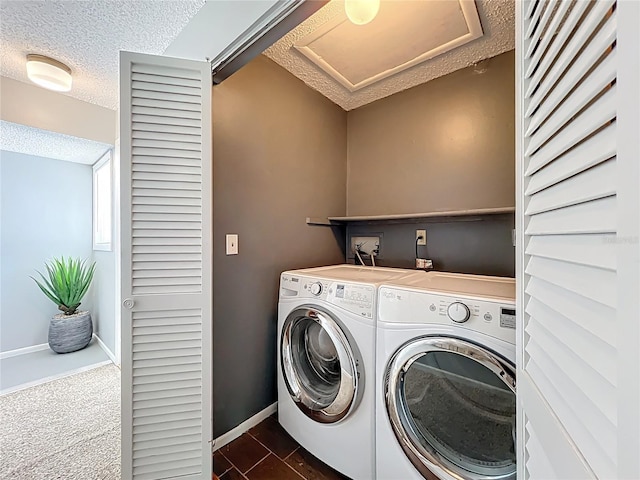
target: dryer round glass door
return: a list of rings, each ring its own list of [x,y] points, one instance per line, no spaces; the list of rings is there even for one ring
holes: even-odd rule
[[[291,397],[302,412],[316,421],[323,423],[334,423],[345,417],[356,405],[359,399],[360,383],[358,368],[360,362],[354,353],[356,349],[350,343],[341,326],[331,314],[316,307],[302,307],[290,313],[283,325],[280,356],[283,376]]]
[[[421,337],[402,346],[389,361],[386,378],[385,393],[387,411],[392,428],[405,453],[425,478],[440,477],[470,480],[487,479],[516,479],[515,441],[516,397],[515,369],[513,365],[489,350],[467,341],[449,337]]]

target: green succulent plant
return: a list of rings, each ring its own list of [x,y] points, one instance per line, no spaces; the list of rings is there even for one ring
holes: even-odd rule
[[[37,271],[42,279],[42,282],[33,277],[31,277],[46,296],[55,303],[62,312],[66,315],[73,315],[77,310],[92,281],[95,269],[95,263],[88,266],[85,260],[60,257],[62,258],[55,258],[49,263],[44,263],[48,274],[46,278],[41,272]]]

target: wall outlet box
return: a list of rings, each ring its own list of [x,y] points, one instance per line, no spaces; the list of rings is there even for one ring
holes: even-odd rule
[[[350,238],[349,258],[355,257],[355,250],[359,251],[361,255],[370,256],[373,251],[376,257],[380,257],[381,253],[381,236],[359,236],[353,235]]]
[[[238,253],[238,235],[236,234],[227,234],[226,237],[226,255],[237,255]]]
[[[417,245],[426,245],[427,243],[426,230],[416,230],[416,239]]]

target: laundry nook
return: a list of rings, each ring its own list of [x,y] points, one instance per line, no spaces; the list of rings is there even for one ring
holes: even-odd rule
[[[2,54],[0,95],[0,478],[88,480],[543,480],[640,478],[640,143],[639,2],[628,0],[152,0],[0,0]]]

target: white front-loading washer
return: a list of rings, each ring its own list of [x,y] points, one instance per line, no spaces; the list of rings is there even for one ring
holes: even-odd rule
[[[375,414],[375,326],[377,287],[381,282],[396,280],[416,272],[409,270],[336,265],[281,273],[278,321],[278,386],[278,420],[288,433],[313,455],[338,471],[355,480],[370,480],[375,478]]]
[[[515,280],[508,278],[430,272],[426,274],[380,285],[379,291],[377,333],[376,431],[376,478],[380,480],[444,479],[449,480],[512,480],[516,478],[515,443],[516,439],[515,306]]]

